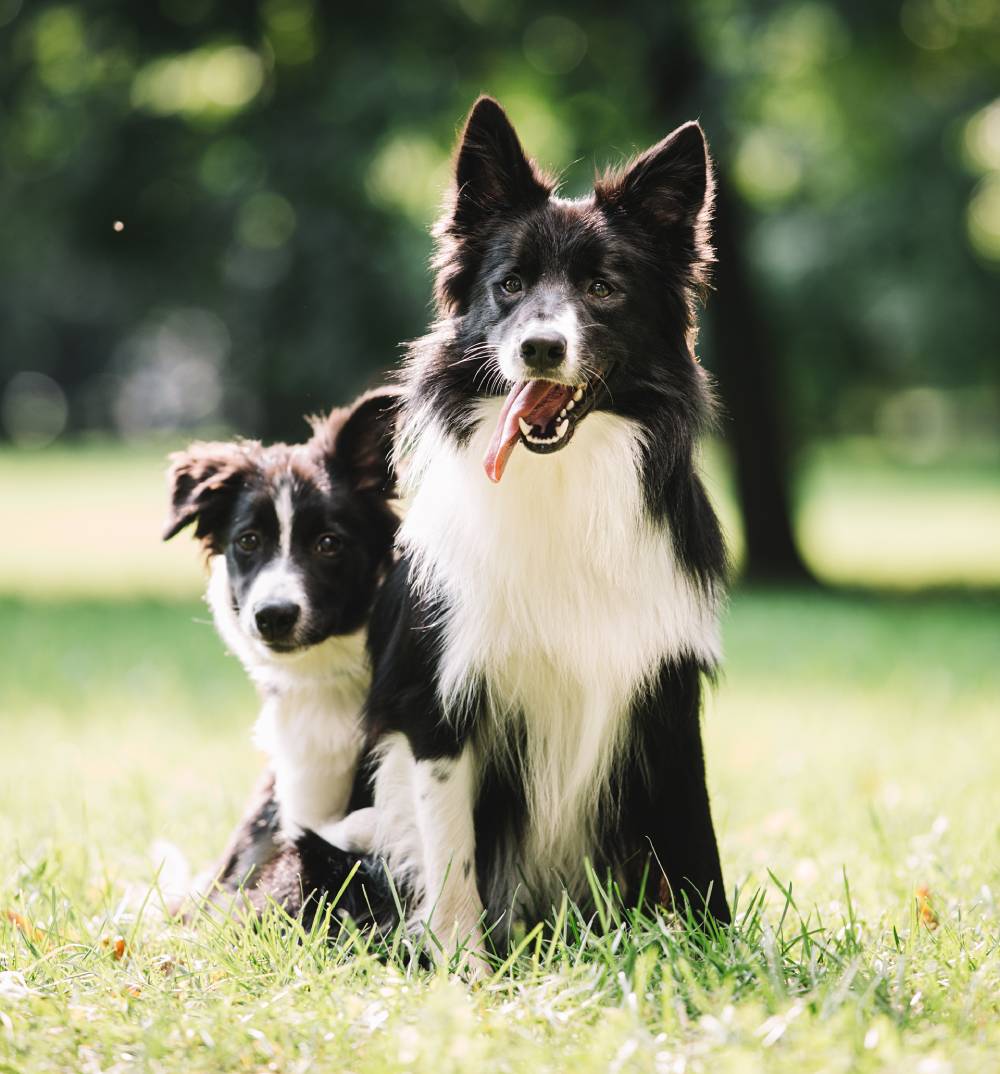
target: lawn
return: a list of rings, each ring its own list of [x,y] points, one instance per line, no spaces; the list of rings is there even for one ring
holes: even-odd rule
[[[705,940],[672,921],[642,921],[599,934],[566,913],[556,936],[532,937],[494,979],[470,989],[455,977],[380,959],[363,938],[345,936],[333,948],[271,920],[260,932],[166,922],[151,897],[153,841],[170,840],[198,866],[218,849],[259,764],[247,739],[256,701],[239,668],[223,653],[197,597],[197,556],[186,537],[162,549],[155,539],[163,498],[155,452],[115,455],[101,449],[72,458],[0,459],[6,525],[0,620],[0,715],[4,761],[0,793],[0,1072],[71,1071],[481,1071],[897,1071],[936,1074],[994,1070],[1000,1050],[1000,615],[995,593],[737,592],[726,620],[727,668],[704,717],[710,778],[727,880],[739,893],[740,921],[730,934]],[[833,491],[804,510],[857,519],[860,532],[892,534],[889,514],[872,520],[858,504],[908,505],[896,534],[938,532],[946,510],[964,510],[964,524],[991,525],[998,491],[978,474],[940,483],[890,474],[857,482],[826,462],[816,487]],[[996,581],[986,541],[972,578],[942,548],[939,581]],[[901,584],[899,566],[872,537],[859,571]],[[843,544],[818,555],[851,562]]]

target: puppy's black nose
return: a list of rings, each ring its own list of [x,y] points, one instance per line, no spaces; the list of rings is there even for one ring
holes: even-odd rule
[[[259,606],[255,611],[255,621],[262,638],[268,641],[279,641],[288,637],[297,622],[300,612],[299,606],[290,602],[276,602]]]
[[[562,334],[555,332],[549,333],[538,333],[524,340],[521,345],[521,355],[526,365],[531,369],[539,371],[549,370],[560,364],[566,357],[567,342]]]

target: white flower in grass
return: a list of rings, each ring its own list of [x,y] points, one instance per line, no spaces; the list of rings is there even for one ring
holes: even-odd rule
[[[803,1006],[802,1002],[796,1002],[786,1011],[768,1018],[756,1031],[755,1035],[761,1038],[763,1048],[769,1048],[779,1041],[786,1031],[788,1027],[803,1011]]]
[[[920,1060],[915,1067],[916,1074],[952,1074],[953,1070],[952,1064],[948,1061],[942,1058],[935,1056],[929,1056]]]
[[[2,971],[0,975],[0,996],[3,1000],[12,1002],[28,998],[37,993],[27,983],[22,973],[15,971]]]

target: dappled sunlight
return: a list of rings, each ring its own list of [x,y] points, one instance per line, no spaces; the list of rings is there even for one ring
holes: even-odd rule
[[[264,66],[259,56],[248,48],[237,45],[208,46],[175,56],[158,59],[141,68],[136,74],[132,90],[132,101],[135,106],[162,114],[178,113],[194,116],[223,116],[243,108],[258,94],[264,82]]]

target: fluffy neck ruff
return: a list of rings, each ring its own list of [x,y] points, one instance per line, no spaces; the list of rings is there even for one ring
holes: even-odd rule
[[[448,705],[459,699],[463,679],[531,651],[558,664],[564,674],[588,683],[597,667],[618,695],[631,693],[670,656],[689,656],[711,667],[720,657],[717,623],[721,589],[694,581],[675,559],[668,521],[653,521],[646,508],[642,481],[643,433],[637,423],[606,412],[593,413],[583,422],[573,443],[560,453],[543,456],[516,449],[502,483],[494,486],[483,473],[482,460],[499,413],[499,398],[480,402],[475,429],[465,442],[457,443],[433,417],[416,423],[406,481],[409,504],[400,532],[400,546],[412,559],[414,588],[425,598],[443,598],[450,621],[471,619],[478,625],[468,638],[493,641],[457,679],[447,674],[438,687]],[[468,647],[449,630],[449,646]]]

